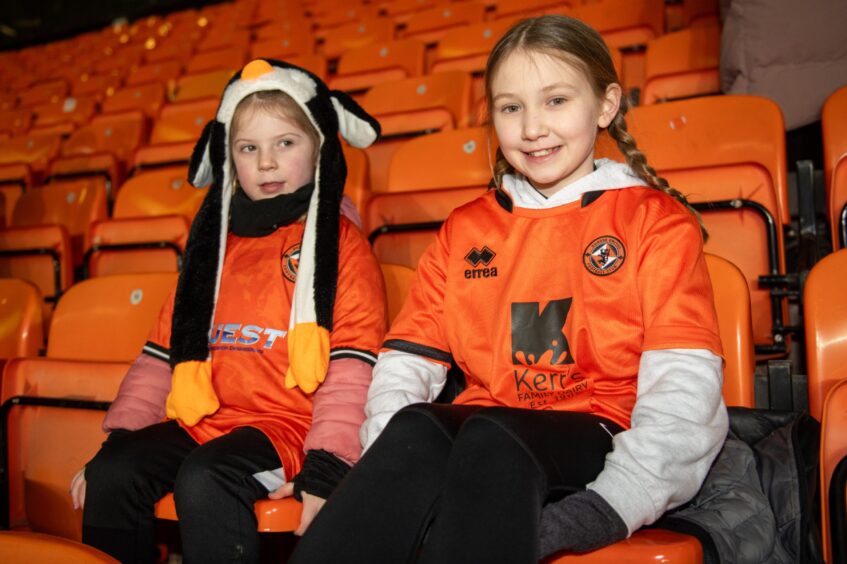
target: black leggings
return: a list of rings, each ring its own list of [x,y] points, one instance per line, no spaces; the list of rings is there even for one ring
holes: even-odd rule
[[[583,489],[603,468],[606,454],[612,449],[612,435],[622,429],[615,423],[592,414],[431,404],[415,404],[398,412],[371,448],[337,488],[299,543],[291,561],[296,564],[345,562],[366,564],[499,562],[526,563],[538,561],[538,531],[542,505]]]
[[[259,538],[253,505],[256,500],[267,496],[268,492],[252,475],[256,473],[279,468],[281,463],[270,440],[255,428],[243,427],[199,446],[175,421],[168,421],[132,432],[114,431],[92,461],[86,465],[86,496],[83,515],[83,541],[108,553],[122,562],[152,563],[155,557],[154,530],[154,503],[172,490],[178,515],[185,562],[257,562],[259,558]]]

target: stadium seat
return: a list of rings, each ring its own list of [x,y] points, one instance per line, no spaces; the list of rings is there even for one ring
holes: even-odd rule
[[[32,111],[28,109],[9,109],[0,111],[0,132],[5,132],[13,136],[20,136],[25,134],[30,128],[32,121]]]
[[[27,164],[6,164],[0,166],[0,227],[5,227],[11,225],[13,211],[17,201],[25,190],[32,186],[33,182],[31,170]]]
[[[636,532],[628,539],[589,553],[553,555],[540,561],[544,564],[595,564],[622,563],[658,562],[665,564],[701,564],[703,560],[703,552],[699,541],[694,537],[660,529],[643,529]]]
[[[372,19],[376,18],[378,15],[379,6],[373,5],[367,5],[360,3],[349,3],[343,6],[339,5],[337,1],[325,2],[325,6],[321,7],[319,3],[313,5],[308,9],[313,12],[312,23],[317,38],[324,38],[327,31],[345,25],[363,20]]]
[[[840,380],[847,379],[847,296],[844,291],[844,280],[847,280],[847,250],[842,249],[825,257],[813,267],[806,281],[804,289],[804,314],[808,372],[809,402],[809,413],[820,421],[824,400],[830,388]]]
[[[370,163],[371,183],[373,191],[383,191],[386,184],[389,164],[394,151],[411,137],[433,132],[448,130],[463,126],[469,121],[469,109],[472,81],[469,73],[462,71],[447,71],[445,72],[376,85],[363,96],[361,102],[362,106],[381,123],[382,131],[380,140],[366,150]]]
[[[704,97],[634,108],[627,117],[628,128],[652,166],[700,210],[709,233],[706,251],[727,258],[745,273],[751,293],[754,338],[759,356],[780,354],[786,350],[788,335],[786,301],[775,286],[786,286],[783,232],[789,221],[783,120],[781,112],[775,103],[765,98],[741,95]],[[596,157],[605,156],[620,160],[624,159],[606,134],[599,137]]]
[[[338,27],[328,31],[321,49],[320,53],[328,59],[336,59],[345,51],[365,46],[373,43],[391,41],[394,37],[394,29],[393,22],[386,18],[374,18]]]
[[[95,154],[58,157],[52,162],[48,171],[47,182],[52,182],[58,179],[69,178],[98,177],[103,179],[107,202],[107,209],[111,210],[114,198],[114,188],[119,185],[125,173],[125,165],[117,160],[112,153],[97,153]]]
[[[374,85],[403,79],[423,74],[424,64],[424,44],[416,39],[393,41],[380,41],[342,53],[338,63],[337,74],[329,79],[328,88],[346,91],[355,98],[360,99],[361,95]]]
[[[827,394],[823,409],[821,430],[820,465],[820,481],[821,523],[824,562],[833,563],[844,562],[847,557],[847,503],[845,493],[847,489],[847,379],[843,379],[833,385]]]
[[[96,111],[96,100],[92,97],[67,97],[58,101],[33,107],[34,119],[33,127],[55,127],[62,126],[61,132],[69,134],[79,126],[89,121]]]
[[[177,34],[169,33],[168,37],[156,45],[155,48],[146,52],[144,58],[144,64],[141,68],[155,64],[169,64],[176,63],[180,67],[184,66],[193,53],[194,49],[194,42],[184,36]]]
[[[415,13],[434,8],[436,5],[446,3],[440,0],[393,0],[384,4],[383,9],[386,16],[390,18],[399,25],[403,24]]]
[[[57,134],[53,135],[29,135],[11,138],[0,142],[0,165],[18,165],[23,164],[27,166],[31,173],[33,182],[39,182],[43,179],[49,163],[59,152],[61,141],[61,136]]]
[[[243,28],[219,29],[218,26],[213,26],[207,32],[202,40],[198,43],[195,54],[223,49],[231,49],[242,53],[246,53],[249,47],[250,41],[250,31]]]
[[[124,112],[128,110],[140,110],[151,119],[155,118],[165,100],[165,86],[160,83],[147,83],[118,90],[104,101],[102,105],[102,113],[109,113]]]
[[[224,69],[222,70],[215,70],[193,74],[187,74],[181,77],[176,81],[173,94],[173,102],[182,102],[212,97],[219,99],[222,95],[224,89],[227,84],[235,72],[233,69]]]
[[[71,94],[78,97],[87,96],[93,97],[98,104],[102,104],[104,99],[115,92],[121,86],[122,80],[121,75],[107,74],[91,74],[84,72],[73,81],[71,88]]]
[[[43,303],[41,293],[37,286],[25,280],[4,277],[0,279],[0,318],[3,322],[0,326],[0,361],[16,357],[31,356],[37,356],[45,344],[42,317]]]
[[[194,100],[169,104],[163,107],[158,118],[154,124],[149,141],[150,145],[179,142],[196,142],[207,122],[214,118],[218,108],[220,92],[217,97]]]
[[[384,263],[380,263],[386,289],[389,324],[392,323],[402,308],[407,297],[415,274],[415,270],[407,266]]]
[[[56,79],[38,83],[21,92],[19,96],[19,108],[30,108],[47,103],[56,102],[66,97],[69,91],[68,83],[63,79]]]
[[[129,366],[129,362],[91,362],[44,358],[14,358],[7,363],[3,372],[1,400],[6,417],[1,421],[9,441],[1,446],[7,456],[5,472],[0,477],[0,486],[9,496],[3,496],[2,524],[50,534],[79,541],[81,537],[82,512],[74,510],[68,489],[72,477],[94,455],[105,438],[101,426],[108,403],[116,396],[119,385]],[[78,330],[82,339],[87,332]]]
[[[128,75],[126,81],[126,86],[135,86],[147,83],[156,83],[168,85],[175,83],[176,79],[181,75],[183,64],[179,61],[171,59],[161,61],[148,63],[139,67]]]
[[[368,205],[367,223],[374,252],[380,262],[397,264],[415,268],[421,254],[429,244],[441,223],[454,208],[483,194],[492,176],[489,161],[489,132],[484,127],[440,132],[411,139],[394,152],[389,168],[387,187],[384,192],[374,193]]]
[[[139,109],[120,113],[95,116],[90,123],[78,129],[64,142],[61,153],[64,157],[88,155],[88,156],[109,153],[124,167],[131,161],[134,153],[140,145],[146,142],[149,129],[148,120]],[[112,179],[116,182],[120,179]]]
[[[640,104],[644,105],[676,99],[720,93],[719,61],[720,57],[720,29],[716,26],[700,26],[648,40],[645,64],[645,80],[644,87],[640,95]]]
[[[118,564],[117,560],[94,548],[84,544],[55,536],[21,531],[2,531],[0,535],[0,560],[7,562],[49,562],[55,564]]]
[[[197,52],[188,62],[184,71],[188,74],[196,74],[216,70],[224,70],[239,69],[244,65],[246,57],[246,50],[242,50],[235,46],[231,46],[209,51]]]
[[[827,191],[827,206],[832,235],[833,249],[847,248],[847,125],[847,85],[831,94],[823,106],[821,121],[823,136],[824,164],[825,179]]]
[[[464,29],[466,26],[481,23],[484,17],[485,7],[483,3],[473,0],[469,1],[438,6],[425,10],[411,13],[405,20],[405,24],[399,33],[399,37],[408,38],[415,38],[427,45],[434,45],[449,31],[455,29]]]
[[[289,63],[298,66],[307,70],[318,76],[321,80],[326,81],[328,74],[328,64],[326,59],[323,55],[315,54],[309,54],[311,55],[306,55],[286,57],[284,60]]]
[[[196,189],[187,183],[187,168],[180,166],[157,169],[140,173],[129,179],[119,193],[112,218],[92,223],[90,230],[91,247],[86,252],[85,264],[90,277],[121,273],[168,271],[173,272],[179,270],[190,224],[206,194],[206,190]]]
[[[54,313],[48,339],[47,356],[51,358],[64,359],[129,362],[135,359],[141,350],[165,300],[175,286],[178,273],[143,273],[141,274],[104,276],[79,282],[70,288],[61,298]]]
[[[4,278],[12,277],[27,280],[38,288],[45,302],[43,313],[47,323],[53,307],[46,304],[53,304],[59,297],[73,282],[72,245],[67,229],[59,225],[10,228],[0,230],[0,275]]]
[[[496,0],[494,4],[494,15],[495,19],[520,17],[521,18],[534,17],[551,13],[562,14],[566,12],[571,12],[575,4],[580,4],[579,0],[571,0],[567,1],[557,0]]]
[[[292,56],[313,55],[315,50],[315,39],[307,29],[293,31],[279,36],[270,37],[266,39],[254,42],[251,47],[250,55],[251,59],[262,58],[285,60]]]
[[[357,209],[361,217],[365,218],[366,205],[371,193],[370,182],[370,174],[368,157],[365,150],[350,146],[342,142],[342,149],[346,163],[347,169],[347,177],[345,183],[344,194],[350,198]]]
[[[263,499],[256,502],[254,508],[258,523],[257,528],[259,532],[292,532],[298,528],[302,510],[302,504],[290,497],[279,500]],[[173,521],[178,519],[172,492],[169,493],[156,504],[155,512],[156,518]]]

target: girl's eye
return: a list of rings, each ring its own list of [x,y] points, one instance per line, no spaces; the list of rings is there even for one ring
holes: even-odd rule
[[[255,145],[245,144],[240,147],[239,151],[243,153],[253,152],[255,149]]]
[[[291,140],[288,139],[284,139],[279,142],[280,147],[281,146],[286,147],[293,145],[295,143]]]
[[[501,110],[502,113],[512,113],[517,112],[519,108],[518,105],[514,104],[509,104],[502,107]]]
[[[555,97],[550,100],[550,104],[555,106],[558,105],[564,104],[567,100],[563,97]]]

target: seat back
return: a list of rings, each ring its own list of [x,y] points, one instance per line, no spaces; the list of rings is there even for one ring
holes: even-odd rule
[[[98,104],[102,103],[105,98],[121,86],[122,77],[111,74],[94,74],[92,75],[87,72],[83,72],[74,82],[72,86],[72,94],[75,96],[90,96],[94,98]]]
[[[244,65],[247,52],[236,46],[228,46],[217,49],[197,53],[191,58],[186,66],[186,73],[193,74],[202,73],[215,70],[224,70],[239,69]]]
[[[81,281],[70,288],[61,298],[54,313],[48,340],[47,356],[53,358],[116,361],[131,361],[139,354],[166,298],[174,288],[178,275],[174,273],[148,273],[142,274],[105,276]]]
[[[424,67],[424,44],[415,38],[393,41],[379,41],[343,52],[338,62],[337,75],[330,79],[329,85],[331,89],[343,90],[355,96],[363,93],[376,84],[395,81],[422,74]]]
[[[0,142],[0,165],[13,164],[27,164],[37,179],[42,178],[50,161],[58,154],[61,141],[61,135],[56,134],[52,135],[29,135],[22,137],[14,137]]]
[[[847,379],[847,296],[844,291],[844,280],[847,280],[847,250],[843,249],[825,257],[813,267],[807,279],[804,289],[804,311],[808,376],[809,413],[820,421],[824,400],[830,388],[840,380]]]
[[[259,39],[252,44],[250,53],[251,59],[261,58],[280,59],[286,59],[293,56],[301,56],[314,54],[315,38],[306,30],[298,30],[290,32]]]
[[[822,415],[820,455],[821,527],[824,562],[843,562],[847,554],[847,501],[845,501],[845,491],[847,487],[847,434],[847,379],[833,384],[826,397]]]
[[[665,101],[703,95],[720,93],[719,61],[720,57],[720,28],[716,25],[696,27],[664,35],[648,41],[645,64],[645,83],[640,98],[640,103],[644,105]]]
[[[96,109],[96,100],[92,97],[66,97],[55,102],[51,102],[34,107],[33,112],[35,116],[34,127],[42,127],[63,124],[70,124],[74,128],[90,120]]]
[[[190,222],[194,217],[206,194],[206,190],[194,188],[187,180],[188,171],[186,166],[171,166],[142,171],[126,180],[119,192],[113,212],[113,218],[123,218],[157,216],[178,214],[184,216]]]
[[[352,147],[346,144],[342,144],[342,148],[347,168],[347,177],[345,183],[344,192],[352,201],[356,207],[361,217],[364,218],[366,209],[366,205],[370,195],[370,176],[368,158],[365,150]]]
[[[134,86],[149,83],[157,83],[166,85],[175,81],[180,75],[182,71],[182,65],[180,61],[173,59],[154,62],[150,62],[137,68],[136,70],[128,75],[126,82],[126,86]]]
[[[494,16],[496,19],[517,17],[524,18],[539,16],[544,14],[555,13],[560,14],[566,11],[571,12],[575,4],[582,3],[577,0],[562,1],[560,0],[496,0],[494,8]]]
[[[0,278],[0,318],[3,322],[0,326],[0,359],[7,359],[20,356],[37,356],[44,345],[44,335],[42,321],[42,295],[38,287],[27,281],[14,278]]]
[[[405,25],[400,36],[408,38],[413,37],[429,45],[437,43],[448,31],[483,22],[485,6],[482,2],[472,1],[456,3],[445,6],[440,6],[417,12],[411,13],[405,21]]]
[[[131,110],[140,110],[151,119],[155,118],[165,100],[165,86],[161,83],[156,82],[127,87],[117,91],[102,103],[102,113],[113,113]]]
[[[401,310],[408,294],[415,275],[415,270],[408,266],[384,263],[380,264],[385,284],[387,297],[388,317],[389,324],[393,322],[397,315]]]
[[[706,261],[712,287],[724,357],[724,374],[723,395],[727,406],[755,407],[754,380],[755,376],[755,355],[752,331],[750,299],[744,274],[734,265],[725,259],[706,253]]]
[[[91,546],[50,535],[20,531],[2,531],[0,535],[0,560],[7,562],[62,562],[84,564],[118,564],[117,560]]]
[[[629,129],[651,166],[694,203],[725,202],[723,209],[701,212],[710,235],[705,250],[726,258],[744,272],[751,292],[754,336],[757,345],[772,346],[775,342],[775,329],[787,315],[785,300],[776,296],[758,283],[759,276],[785,274],[783,229],[789,221],[783,119],[778,106],[768,99],[752,96],[715,96],[637,107],[626,117]],[[598,138],[597,155],[623,160],[622,156],[606,134]]]
[[[55,79],[47,81],[40,82],[32,86],[19,94],[19,107],[24,108],[31,108],[43,104],[57,101],[67,96],[69,89],[68,83],[63,79]]]
[[[19,136],[24,134],[29,130],[32,120],[32,111],[28,109],[16,109],[0,111],[0,132],[6,132],[13,136]]]
[[[103,411],[23,405],[10,409],[6,421],[9,439],[8,450],[9,522],[14,527],[26,526],[31,530],[77,540],[81,537],[82,512],[74,510],[68,490],[71,478],[92,458],[105,438],[102,428]],[[122,362],[86,362],[38,358],[15,358],[6,363],[2,378],[2,402],[5,406],[11,397],[30,396],[109,402],[113,400],[130,363]]]
[[[337,58],[345,51],[381,41],[389,41],[393,38],[394,30],[393,22],[386,18],[373,18],[337,27],[327,31],[321,54],[328,58]]]
[[[102,152],[109,152],[115,155],[116,159],[124,164],[130,161],[135,150],[146,141],[148,130],[148,121],[140,109],[121,113],[94,116],[89,124],[82,127],[74,132],[64,143],[62,149],[62,154],[66,156],[91,154]]]
[[[159,117],[153,127],[150,138],[150,143],[155,144],[194,141],[199,138],[206,123],[214,118],[217,112],[218,98],[207,98],[198,100],[169,104],[163,107]]]
[[[837,249],[847,246],[847,222],[845,208],[847,204],[847,85],[832,93],[824,104],[821,117],[824,157],[824,168],[827,192],[828,214],[832,230],[833,248]]]
[[[71,241],[66,229],[57,225],[0,229],[0,278],[17,278],[29,281],[37,287],[46,301],[54,302],[62,292],[73,283],[73,266]],[[50,309],[46,308],[44,313],[49,315]]]

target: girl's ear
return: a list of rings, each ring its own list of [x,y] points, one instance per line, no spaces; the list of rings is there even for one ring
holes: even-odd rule
[[[598,119],[598,127],[605,128],[609,126],[614,118],[617,114],[620,108],[622,93],[622,89],[620,85],[616,83],[612,83],[607,86],[605,94],[600,98],[601,106],[601,110]]]
[[[348,94],[333,89],[330,94],[331,101],[337,115],[340,133],[343,138],[354,147],[363,148],[370,146],[379,137],[381,130],[379,123],[368,114]]]
[[[188,180],[194,187],[201,187],[209,185],[213,180],[210,150],[211,135],[215,121],[214,118],[205,125],[200,137],[192,152],[189,168]]]

